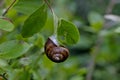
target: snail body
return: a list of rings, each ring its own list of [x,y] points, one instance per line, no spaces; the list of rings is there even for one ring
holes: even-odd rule
[[[62,46],[60,46],[56,44],[49,38],[48,38],[47,42],[45,44],[45,52],[48,58],[54,62],[59,63],[64,61],[68,58],[69,54],[69,50],[66,48]]]

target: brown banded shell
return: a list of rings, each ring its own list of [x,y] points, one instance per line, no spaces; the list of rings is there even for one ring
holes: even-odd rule
[[[45,45],[45,52],[48,58],[54,62],[58,62],[57,63],[65,61],[68,57],[69,55],[69,50],[67,48],[60,46],[56,45],[49,37]]]

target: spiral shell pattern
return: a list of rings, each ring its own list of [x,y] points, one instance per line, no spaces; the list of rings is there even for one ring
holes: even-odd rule
[[[54,62],[59,63],[64,61],[68,58],[69,54],[69,50],[66,48],[65,47],[56,45],[49,37],[47,41],[45,44],[45,52],[48,58]]]

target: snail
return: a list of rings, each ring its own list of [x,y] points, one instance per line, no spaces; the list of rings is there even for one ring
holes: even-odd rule
[[[45,44],[45,52],[48,58],[54,62],[59,63],[64,61],[68,58],[69,54],[69,50],[66,48],[62,46],[56,45],[58,44],[54,44],[56,43],[51,40],[53,39],[48,38],[46,43]]]

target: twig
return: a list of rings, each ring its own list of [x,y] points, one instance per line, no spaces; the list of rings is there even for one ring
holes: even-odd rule
[[[54,13],[53,10],[50,5],[48,1],[49,0],[44,0],[46,4],[47,4],[50,9],[52,13]]]
[[[0,3],[0,7],[2,7],[4,3],[4,0],[1,0]]]
[[[102,43],[103,42],[103,38],[100,36],[98,36],[98,40],[97,38],[96,44],[93,51],[91,60],[90,61],[88,68],[88,72],[86,78],[86,80],[92,80],[93,73],[94,71],[95,65],[96,61],[95,63],[96,59],[96,57],[97,57]]]
[[[116,3],[116,0],[110,0],[110,1],[106,10],[106,14],[110,14],[112,11]]]
[[[54,24],[54,34],[53,34],[56,38],[57,36],[57,32],[58,22],[58,18],[55,14],[53,9],[51,7],[48,1],[49,0],[44,0],[46,4],[47,4],[51,11],[53,16]]]
[[[9,10],[14,4],[16,1],[17,0],[14,0],[10,5],[5,11],[2,15],[3,16],[5,16]]]
[[[95,69],[96,59],[99,53],[101,45],[102,45],[103,41],[103,37],[99,36],[98,36],[94,49],[92,55],[92,57],[89,64],[88,68],[88,72],[86,76],[86,80],[94,80],[92,79],[94,70]],[[110,0],[110,1],[106,10],[106,13],[109,14],[112,12],[113,8],[116,3],[116,0]],[[104,27],[106,28],[104,28],[105,30],[108,29],[108,27],[107,29],[105,25]]]

